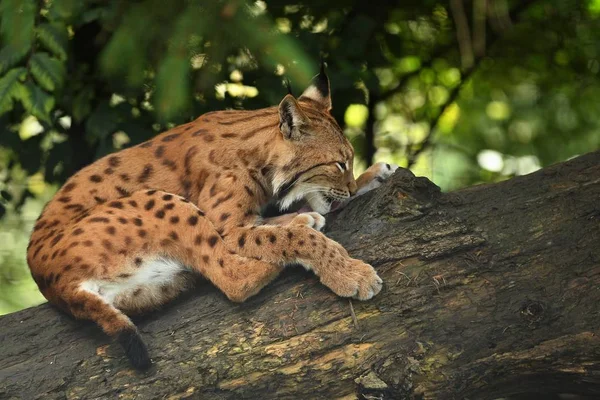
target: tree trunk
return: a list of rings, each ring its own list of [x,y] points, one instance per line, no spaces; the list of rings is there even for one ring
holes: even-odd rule
[[[0,398],[84,399],[109,398],[138,399],[164,398],[257,399],[388,399],[411,398],[440,399],[490,399],[536,393],[544,399],[561,392],[600,398],[600,218],[600,151],[534,173],[496,184],[476,186],[445,195],[425,178],[416,178],[406,170],[399,171],[380,189],[354,200],[347,208],[329,218],[327,234],[344,244],[351,254],[374,265],[384,280],[384,289],[373,301],[361,302],[338,298],[321,285],[314,276],[295,267],[244,305],[232,304],[208,283],[158,312],[136,321],[156,364],[148,373],[133,372],[118,345],[110,343],[95,325],[73,320],[46,304],[0,318]]]

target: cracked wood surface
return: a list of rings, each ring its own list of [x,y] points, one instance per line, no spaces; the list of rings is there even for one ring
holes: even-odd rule
[[[492,399],[527,392],[568,392],[600,398],[600,212],[600,151],[508,181],[443,194],[430,182],[401,169],[381,189],[358,198],[345,209],[328,219],[327,234],[345,245],[351,254],[373,264],[385,281],[383,292],[373,300],[365,303],[335,297],[311,275],[294,266],[257,296],[240,306],[232,303],[206,283],[158,312],[135,321],[149,347],[155,366],[148,373],[133,372],[117,344],[112,344],[94,325],[74,320],[45,304],[0,318],[0,399],[151,399],[326,398],[330,399],[397,398],[451,399],[455,398]]]

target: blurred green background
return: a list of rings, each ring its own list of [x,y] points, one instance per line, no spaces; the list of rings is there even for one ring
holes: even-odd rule
[[[318,70],[319,56],[325,57],[332,86],[333,112],[357,150],[356,174],[373,161],[394,162],[429,178],[445,190],[506,179],[600,148],[600,0],[450,0],[357,1],[349,0],[280,1],[206,0],[1,0],[0,13],[0,315],[43,302],[29,274],[24,255],[31,228],[43,206],[66,178],[82,167],[115,150],[137,144],[174,125],[192,120],[206,111],[228,108],[254,109],[277,104],[286,93],[282,83],[287,77],[298,94]]]

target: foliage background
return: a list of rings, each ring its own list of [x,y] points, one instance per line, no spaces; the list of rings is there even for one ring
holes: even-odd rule
[[[357,149],[356,174],[373,161],[395,162],[429,178],[445,190],[507,179],[600,147],[600,0],[407,0],[401,1],[307,0],[290,3],[282,1],[118,0],[1,0],[0,11],[0,315],[44,301],[30,277],[24,258],[28,237],[41,208],[69,175],[107,153],[142,142],[170,126],[192,120],[206,111],[228,108],[259,108],[276,104],[286,94],[282,81],[287,77],[298,94],[317,71],[320,54],[326,59],[332,86],[334,114]]]

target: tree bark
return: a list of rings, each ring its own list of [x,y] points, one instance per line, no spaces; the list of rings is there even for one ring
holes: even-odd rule
[[[351,254],[374,265],[384,280],[384,290],[372,301],[362,302],[339,298],[322,286],[314,276],[294,267],[246,304],[235,305],[207,283],[162,310],[136,321],[156,364],[148,373],[133,372],[118,345],[110,343],[95,325],[74,320],[46,304],[0,318],[0,399],[101,399],[112,398],[135,399],[165,398],[255,399],[388,399],[411,398],[438,399],[489,399],[536,393],[544,399],[555,393],[572,393],[600,399],[600,195],[600,151],[528,175],[495,184],[477,186],[445,194],[429,181],[401,169],[378,190],[355,199],[347,208],[329,218],[327,234],[345,245]]]

